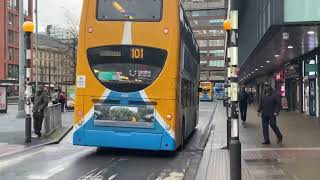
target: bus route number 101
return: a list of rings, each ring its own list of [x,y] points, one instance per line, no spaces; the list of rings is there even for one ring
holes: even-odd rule
[[[132,59],[143,59],[144,57],[144,49],[142,48],[132,48],[131,51],[131,55]]]

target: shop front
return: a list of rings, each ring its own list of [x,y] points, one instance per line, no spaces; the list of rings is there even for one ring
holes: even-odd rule
[[[275,86],[274,84],[275,93],[279,95],[281,99],[281,105],[283,110],[288,110],[288,101],[286,95],[285,83],[284,78],[284,70],[282,69],[278,71],[274,74],[274,76]]]
[[[320,117],[319,116],[319,102],[318,97],[319,99],[318,77],[317,73],[318,69],[317,64],[317,56],[309,58],[309,60],[304,61],[304,69],[303,86],[304,92],[303,94],[304,98],[303,106],[303,110],[307,115]]]
[[[302,91],[301,93],[302,85],[302,79],[300,78],[301,76],[301,65],[298,63],[294,64],[292,64],[284,67],[284,71],[285,83],[284,82],[285,90],[285,94],[287,99],[288,105],[288,110],[291,111],[302,112],[301,101],[302,103],[302,96],[301,98]]]

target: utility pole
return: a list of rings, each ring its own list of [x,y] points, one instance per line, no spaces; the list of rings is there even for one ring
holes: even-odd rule
[[[231,132],[231,109],[230,102],[229,104],[230,97],[229,97],[231,92],[229,91],[230,89],[229,84],[230,86],[229,78],[228,78],[230,73],[229,70],[228,65],[230,61],[230,54],[228,50],[228,40],[230,36],[229,30],[227,29],[231,29],[231,23],[229,25],[227,21],[227,26],[230,26],[230,27],[226,27],[224,23],[224,28],[227,32],[225,42],[225,62],[226,70],[225,85],[226,89],[225,94],[226,92],[225,99],[226,112],[227,122],[227,149],[230,150]],[[230,4],[231,4],[230,0],[226,0],[226,4],[227,14],[226,14],[229,20],[230,12]]]
[[[38,86],[39,80],[39,63],[38,46],[38,2],[39,1],[35,0],[35,12],[34,10],[35,16],[36,31],[35,38],[35,52],[36,56],[34,57],[36,57],[35,61],[36,75],[35,82],[36,80],[36,93],[38,89],[39,84]]]
[[[229,109],[228,117],[231,123],[231,138],[229,146],[230,146],[230,180],[241,180],[242,176],[241,169],[241,143],[239,137],[239,127],[238,104],[238,92],[239,86],[238,81],[239,83],[238,74],[239,71],[238,66],[238,35],[239,37],[238,28],[238,24],[239,2],[241,0],[230,0],[230,13],[227,20],[224,23],[224,27],[228,34],[227,52],[230,59],[228,63],[228,68],[229,92],[231,112]]]
[[[17,118],[24,118],[25,116],[24,106],[25,104],[24,100],[25,94],[24,96],[25,90],[25,65],[24,38],[24,33],[23,29],[24,17],[23,0],[19,0],[19,94],[18,111]]]
[[[32,47],[31,42],[31,34],[34,30],[34,25],[32,22],[28,21],[26,21],[23,25],[23,29],[26,34],[26,69],[26,89],[25,94],[26,106],[25,113],[26,111],[25,128],[25,142],[27,143],[31,142],[31,120],[32,122],[31,115],[31,98],[32,94],[31,75],[31,62],[32,56],[31,51]]]

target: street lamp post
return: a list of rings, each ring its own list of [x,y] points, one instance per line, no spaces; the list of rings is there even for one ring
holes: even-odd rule
[[[229,90],[230,104],[231,112],[230,109],[228,115],[228,119],[231,123],[230,134],[231,132],[231,138],[229,143],[230,151],[230,180],[241,180],[241,143],[239,137],[239,127],[238,104],[238,86],[239,88],[238,79],[238,70],[239,72],[238,65],[238,6],[239,0],[230,0],[230,13],[228,19],[224,23],[224,29],[228,32],[227,53],[230,60],[228,63],[228,75],[229,87],[228,85]]]
[[[28,21],[26,21],[23,25],[23,30],[26,34],[26,77],[26,81],[25,100],[26,98],[25,104],[26,102],[25,110],[26,114],[25,125],[25,142],[29,143],[30,141],[31,143],[31,120],[32,122],[31,115],[31,98],[32,94],[31,75],[31,60],[32,56],[31,51],[31,34],[34,30],[34,25],[32,22]]]

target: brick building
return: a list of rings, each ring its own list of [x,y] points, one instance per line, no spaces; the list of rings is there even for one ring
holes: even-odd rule
[[[19,11],[18,13],[19,5],[19,0],[1,0],[0,3],[0,85],[10,85],[10,89],[12,86],[12,90],[16,95],[17,91],[19,72]],[[32,0],[28,0],[28,4],[24,5],[27,6],[27,10],[24,10],[25,20],[32,20],[33,14]]]

